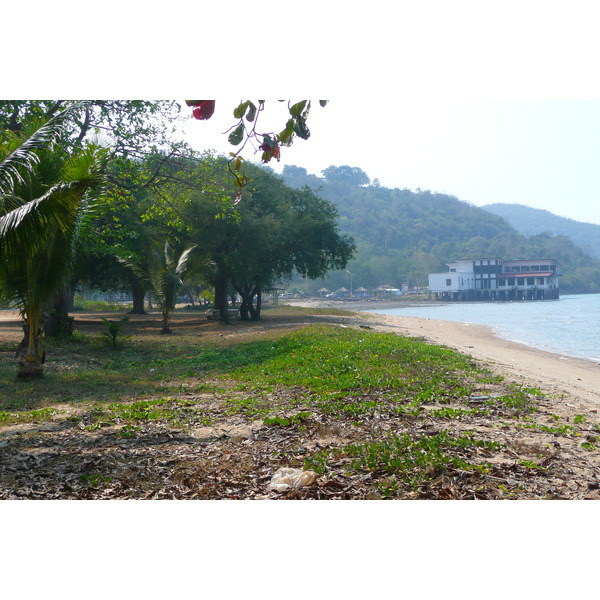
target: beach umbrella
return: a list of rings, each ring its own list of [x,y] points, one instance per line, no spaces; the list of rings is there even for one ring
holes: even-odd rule
[[[368,290],[367,289],[363,287],[360,287],[355,290],[357,292],[368,292]]]
[[[348,289],[344,288],[346,287],[341,287],[336,290],[336,294],[338,292],[348,292]]]
[[[322,288],[318,290],[318,293],[322,296],[323,293],[328,293],[331,291],[323,286]]]

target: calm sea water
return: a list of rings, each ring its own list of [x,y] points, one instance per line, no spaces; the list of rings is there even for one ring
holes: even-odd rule
[[[391,309],[369,310],[364,312],[380,314],[408,316],[486,325],[492,327],[495,333],[503,338],[527,344],[548,351],[600,362],[600,294],[561,296],[560,300],[548,301],[537,301],[460,303],[420,306],[409,306]]]

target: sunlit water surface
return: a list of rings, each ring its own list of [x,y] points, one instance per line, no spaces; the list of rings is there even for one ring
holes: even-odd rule
[[[397,315],[486,325],[492,327],[495,333],[503,338],[527,344],[544,350],[600,362],[600,294],[561,296],[560,300],[546,301],[491,302],[464,303],[458,302],[450,304],[411,306],[389,309],[368,310],[364,312],[391,315]]]

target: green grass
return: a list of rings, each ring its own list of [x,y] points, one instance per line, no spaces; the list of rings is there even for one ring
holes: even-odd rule
[[[471,434],[454,437],[443,431],[430,436],[417,436],[406,433],[393,435],[389,434],[383,439],[361,444],[350,444],[334,453],[326,450],[317,453],[305,459],[305,467],[316,471],[321,474],[326,472],[328,462],[332,459],[347,459],[347,472],[370,473],[379,479],[379,490],[383,496],[393,496],[402,486],[414,491],[423,483],[450,469],[472,472],[476,471],[487,472],[489,464],[482,462],[478,463],[466,460],[460,454],[476,448],[485,454],[496,450],[500,447],[499,443],[475,439]]]
[[[479,370],[470,359],[449,349],[394,335],[333,326],[315,325],[284,335],[278,334],[256,341],[241,343],[223,339],[208,343],[199,337],[189,336],[145,340],[141,338],[129,341],[121,350],[110,348],[92,336],[79,336],[67,341],[49,341],[46,375],[43,379],[14,384],[14,365],[4,362],[0,371],[0,412],[4,421],[11,421],[11,414],[20,413],[19,419],[25,418],[26,413],[53,404],[90,402],[111,405],[152,396],[162,397],[182,389],[182,381],[188,390],[219,389],[219,379],[225,389],[236,391],[229,402],[231,412],[268,416],[271,397],[283,389],[294,391],[286,397],[286,409],[305,403],[328,414],[337,413],[358,416],[375,413],[390,405],[397,414],[413,410],[422,404],[466,401],[480,383],[489,378],[489,373]],[[502,398],[501,403],[513,405],[526,392],[520,391],[510,398]]]
[[[203,413],[195,400],[176,399],[168,397],[149,400],[142,400],[130,403],[113,403],[103,406],[96,406],[86,422],[86,429],[94,430],[113,425],[122,425],[126,427],[125,431],[135,431],[133,424],[145,423],[150,422],[167,424],[171,426],[178,427],[189,425],[207,425],[211,423],[211,419]]]
[[[461,355],[444,348],[429,345],[417,340],[402,338],[392,334],[380,334],[323,326],[314,326],[272,341],[256,342],[200,355],[190,360],[197,368],[211,370],[217,366],[229,376],[250,387],[258,385],[271,390],[278,386],[291,386],[302,387],[309,393],[322,395],[330,399],[344,398],[359,390],[363,394],[374,388],[389,396],[400,397],[417,393],[431,393],[429,389],[433,384],[439,396],[453,396],[462,388],[461,373],[472,373],[476,371],[473,363]],[[450,380],[447,376],[450,372],[454,374]],[[465,388],[462,393],[466,395],[469,391]]]
[[[376,497],[399,497],[419,491],[425,483],[452,473],[477,478],[488,473],[489,457],[503,448],[481,434],[470,433],[472,423],[489,427],[505,425],[558,435],[573,436],[576,428],[561,423],[556,415],[547,415],[547,424],[535,422],[539,390],[505,383],[463,354],[413,338],[335,325],[313,325],[299,329],[263,331],[253,341],[233,335],[207,338],[192,335],[133,337],[119,348],[110,348],[96,336],[78,334],[67,340],[48,340],[47,376],[40,380],[15,383],[14,366],[8,359],[0,364],[0,425],[42,422],[63,417],[69,406],[82,408],[70,417],[83,431],[143,440],[149,432],[217,425],[229,419],[236,424],[261,419],[266,437],[298,440],[277,449],[279,460],[326,474],[342,469],[350,476],[369,479]],[[305,440],[327,438],[334,429],[333,437],[348,438],[332,447],[305,444]],[[536,472],[543,468],[526,456],[519,461],[520,466]],[[90,475],[86,481],[92,487],[103,484],[103,475]],[[582,450],[594,450],[593,443],[583,442]],[[1,349],[7,356],[14,351],[5,344]],[[584,415],[576,415],[575,423],[586,423]]]

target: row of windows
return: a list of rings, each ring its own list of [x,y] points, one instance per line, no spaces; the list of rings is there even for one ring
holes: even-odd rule
[[[497,265],[484,265],[480,266],[476,265],[474,267],[474,272],[477,274],[501,274],[502,270],[501,266]]]
[[[511,286],[520,285],[518,286],[527,285],[544,285],[546,277],[518,277],[516,278],[511,278],[501,279],[499,282],[499,286]]]
[[[524,266],[509,266],[504,268],[504,273],[529,272],[536,272],[543,271],[541,272],[551,271],[555,271],[556,266],[552,265],[528,265]]]

